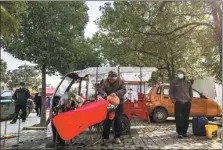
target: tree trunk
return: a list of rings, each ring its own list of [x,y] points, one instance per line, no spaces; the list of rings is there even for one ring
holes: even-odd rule
[[[42,108],[41,115],[40,124],[41,126],[45,126],[46,124],[46,109],[45,105],[46,101],[46,67],[44,64],[42,67]]]

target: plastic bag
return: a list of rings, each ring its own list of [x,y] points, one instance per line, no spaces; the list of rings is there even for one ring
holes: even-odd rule
[[[47,137],[53,137],[52,126],[51,125],[51,121],[47,126]]]

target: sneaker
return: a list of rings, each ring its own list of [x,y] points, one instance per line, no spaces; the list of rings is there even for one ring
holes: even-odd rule
[[[188,137],[188,135],[187,134],[183,134],[183,137]]]
[[[104,145],[109,143],[109,139],[102,139],[102,144]]]
[[[115,138],[114,141],[115,144],[121,144],[122,143],[120,139],[121,138]]]
[[[183,135],[178,135],[178,138],[183,138]]]
[[[10,124],[15,124],[17,122],[15,121],[11,121]]]

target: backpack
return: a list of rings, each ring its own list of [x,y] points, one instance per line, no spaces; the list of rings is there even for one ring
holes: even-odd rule
[[[206,136],[205,125],[209,124],[208,123],[208,119],[205,117],[194,117],[192,120],[192,126],[193,134],[197,136]]]

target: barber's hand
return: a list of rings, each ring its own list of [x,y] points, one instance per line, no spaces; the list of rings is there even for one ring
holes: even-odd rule
[[[115,93],[111,93],[110,96],[116,96],[116,94]]]

